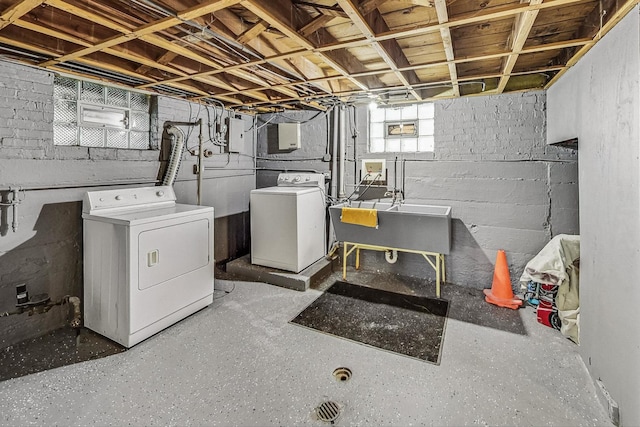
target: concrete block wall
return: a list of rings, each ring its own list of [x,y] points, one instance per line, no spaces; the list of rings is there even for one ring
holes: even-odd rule
[[[430,153],[368,153],[368,106],[360,106],[349,116],[346,163],[346,195],[350,194],[359,175],[360,158],[387,158],[388,188],[404,189],[407,202],[452,206],[453,237],[451,254],[447,258],[448,280],[461,285],[482,288],[491,286],[496,251],[503,248],[507,254],[514,287],[526,264],[554,235],[562,233],[575,234],[579,233],[578,212],[577,157],[575,151],[546,145],[546,95],[544,91],[437,101],[435,105],[435,151]],[[269,162],[258,164],[290,168],[330,169],[330,164],[314,160],[296,163],[295,156],[317,159],[326,152],[326,123],[320,123],[303,132],[303,148],[292,153],[277,153],[269,156]],[[366,268],[431,279],[436,275],[420,255],[401,254],[396,264],[388,264],[381,253],[363,252],[362,264]],[[276,172],[258,171],[258,186],[274,185]],[[258,152],[265,156],[269,137],[262,128],[258,134]],[[261,116],[263,122],[271,117]]]
[[[0,205],[0,313],[14,310],[16,301],[15,285],[26,282],[30,294],[48,293],[53,300],[69,295],[82,296],[82,237],[81,200],[86,191],[114,188],[118,185],[155,185],[160,164],[158,150],[123,150],[103,148],[53,146],[53,73],[0,59],[0,198],[5,204],[9,199],[8,187],[30,188],[19,196],[23,200],[18,207],[18,231],[12,231],[13,209]],[[253,171],[236,170],[253,167],[251,131],[249,132],[245,153],[222,157],[217,155],[207,160],[207,164],[223,168],[206,172],[204,203],[215,205],[216,221],[231,218],[227,223],[240,228],[239,234],[248,235],[248,223],[241,218],[248,209],[248,191],[255,186]],[[23,314],[0,318],[0,349],[22,340],[44,334],[63,325],[67,318],[66,307],[56,307],[45,314],[29,316]],[[189,118],[187,102],[159,96],[153,146],[157,146],[163,120],[184,120]],[[180,202],[195,203],[195,177],[190,171],[195,158],[187,154],[175,187]],[[216,246],[216,259],[225,259],[226,253],[219,253]],[[237,234],[235,230],[224,230],[221,236]],[[195,103],[191,108],[194,114],[199,110]],[[251,118],[245,118],[248,130]],[[248,176],[235,176],[242,172]]]
[[[435,102],[435,148],[433,153],[405,155],[400,157],[406,160],[404,186],[406,201],[421,203],[452,206],[452,252],[447,258],[448,280],[459,284],[482,288],[491,285],[496,254],[499,249],[506,250],[512,282],[515,286],[527,262],[555,235],[561,233],[578,234],[577,173],[577,161],[575,151],[546,145],[546,97],[543,91],[450,100]],[[397,264],[388,267],[378,255],[375,261],[386,270],[428,277],[433,275],[430,267],[418,256],[404,254]],[[366,149],[364,140],[359,153]]]

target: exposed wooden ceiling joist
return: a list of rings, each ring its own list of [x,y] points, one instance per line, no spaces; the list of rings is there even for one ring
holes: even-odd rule
[[[578,60],[584,56],[595,44],[599,40],[605,35],[628,13],[640,2],[640,0],[632,0],[620,5],[616,2],[612,2],[609,11],[605,12],[611,17],[604,25],[600,26],[591,42],[584,45],[570,58],[568,60],[565,65],[547,84],[544,88],[548,88],[552,85],[571,67],[576,64]],[[597,12],[601,14],[601,9]]]
[[[455,58],[450,29],[447,27],[439,29],[441,36],[445,53],[448,63],[449,73],[451,78],[453,95],[456,97],[460,96],[460,92],[458,82],[457,70],[454,62]],[[435,6],[439,23],[442,24],[448,22],[449,20],[446,0],[435,0]]]
[[[261,20],[250,28],[237,37],[236,41],[241,44],[245,44],[256,37],[267,29],[269,25],[266,21]]]
[[[4,28],[14,22],[21,17],[26,14],[34,8],[38,6],[44,2],[44,0],[21,0],[11,6],[5,10],[0,15],[0,29]]]
[[[247,103],[263,109],[281,104],[286,109],[298,105],[321,110],[324,97],[339,98],[402,91],[417,100],[532,89],[551,85],[625,15],[639,0],[492,0],[485,2],[465,2],[445,0],[149,0],[128,3],[121,0],[0,0],[0,53],[64,73],[93,75],[119,83],[205,100],[215,98],[232,106]],[[433,85],[452,87],[435,92]]]
[[[362,15],[358,7],[353,0],[337,0],[339,5],[347,14],[354,24],[365,37],[371,41],[373,47],[394,74],[412,96],[418,101],[423,99],[411,85],[420,83],[420,79],[417,76],[414,71],[402,72],[398,71],[398,66],[407,66],[409,62],[398,44],[396,40],[392,39],[380,42],[374,40],[376,33],[388,30],[388,27],[378,10],[374,8],[368,13],[366,17]]]
[[[149,34],[142,28],[139,35],[130,39],[137,38],[166,50],[191,59],[217,70],[224,70],[223,66],[216,62],[202,56],[185,47],[169,41],[153,33]],[[136,30],[130,30],[114,22],[110,22],[101,16],[94,14],[86,14],[84,10],[68,4],[61,0],[47,0],[47,4],[60,8],[75,15],[80,16],[102,25],[106,25],[115,30],[126,33],[118,38],[125,37],[130,34],[135,34]],[[184,16],[194,17],[206,9],[208,14],[224,8],[231,4],[236,4],[240,0],[220,0],[212,1],[210,0],[207,4],[199,5],[184,12]],[[270,84],[257,76],[242,69],[228,70],[228,72],[239,77],[264,87],[269,87]],[[283,87],[284,94],[288,97],[298,95]],[[254,92],[247,91],[246,95],[254,97]],[[260,94],[259,99],[264,100],[264,95]],[[104,45],[110,45],[110,41],[105,41]],[[85,51],[89,52],[93,48],[86,48]],[[56,58],[56,62],[60,62],[62,58]],[[213,84],[210,80],[206,80],[208,84]],[[223,89],[228,89],[228,85],[224,85]],[[157,84],[164,84],[167,82],[160,82]],[[50,65],[44,62],[43,66]],[[120,42],[131,41],[128,39]],[[216,9],[216,5],[221,6]],[[167,83],[177,83],[175,81]],[[225,7],[221,7],[224,3]]]
[[[516,16],[513,29],[513,34],[511,44],[511,51],[520,51],[524,45],[528,37],[535,20],[540,10],[530,10]],[[502,71],[503,75],[500,79],[496,92],[501,93],[503,92],[509,80],[510,74],[514,67],[519,56],[518,54],[512,54],[505,58],[505,59]],[[533,5],[541,4],[543,0],[530,0],[528,4]]]
[[[262,19],[268,22],[297,43],[305,49],[314,51],[316,46],[307,39],[298,33],[292,21],[289,11],[294,7],[293,3],[289,0],[283,0],[276,2],[270,2],[266,0],[244,0],[241,4]],[[353,67],[360,65],[357,60],[348,51],[339,51],[335,50],[330,52],[317,52],[317,55],[326,63],[345,77],[366,92],[371,87],[382,86],[382,83],[376,78],[366,78],[364,83],[357,79],[351,77],[350,74],[354,71]],[[322,39],[324,43],[330,43],[336,41],[327,31],[322,28],[316,32],[319,39]]]

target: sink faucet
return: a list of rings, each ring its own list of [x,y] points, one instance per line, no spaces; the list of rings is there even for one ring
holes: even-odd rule
[[[397,189],[392,189],[394,190],[388,191],[385,193],[385,197],[391,196],[392,198],[392,205],[397,204],[395,203],[402,204],[404,201],[404,199],[402,191]]]

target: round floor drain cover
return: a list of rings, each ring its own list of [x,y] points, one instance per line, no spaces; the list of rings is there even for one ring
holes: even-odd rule
[[[316,408],[316,412],[318,419],[325,422],[329,422],[333,423],[338,417],[340,413],[340,409],[339,405],[335,402],[331,401],[326,401]]]
[[[337,380],[342,381],[346,381],[350,379],[352,374],[351,370],[349,368],[343,367],[339,367],[333,371],[333,375]]]

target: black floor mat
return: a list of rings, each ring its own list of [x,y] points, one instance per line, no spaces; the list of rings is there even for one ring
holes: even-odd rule
[[[439,364],[449,304],[447,300],[400,294],[348,283],[337,281],[290,322],[326,333],[392,352],[429,362]]]

